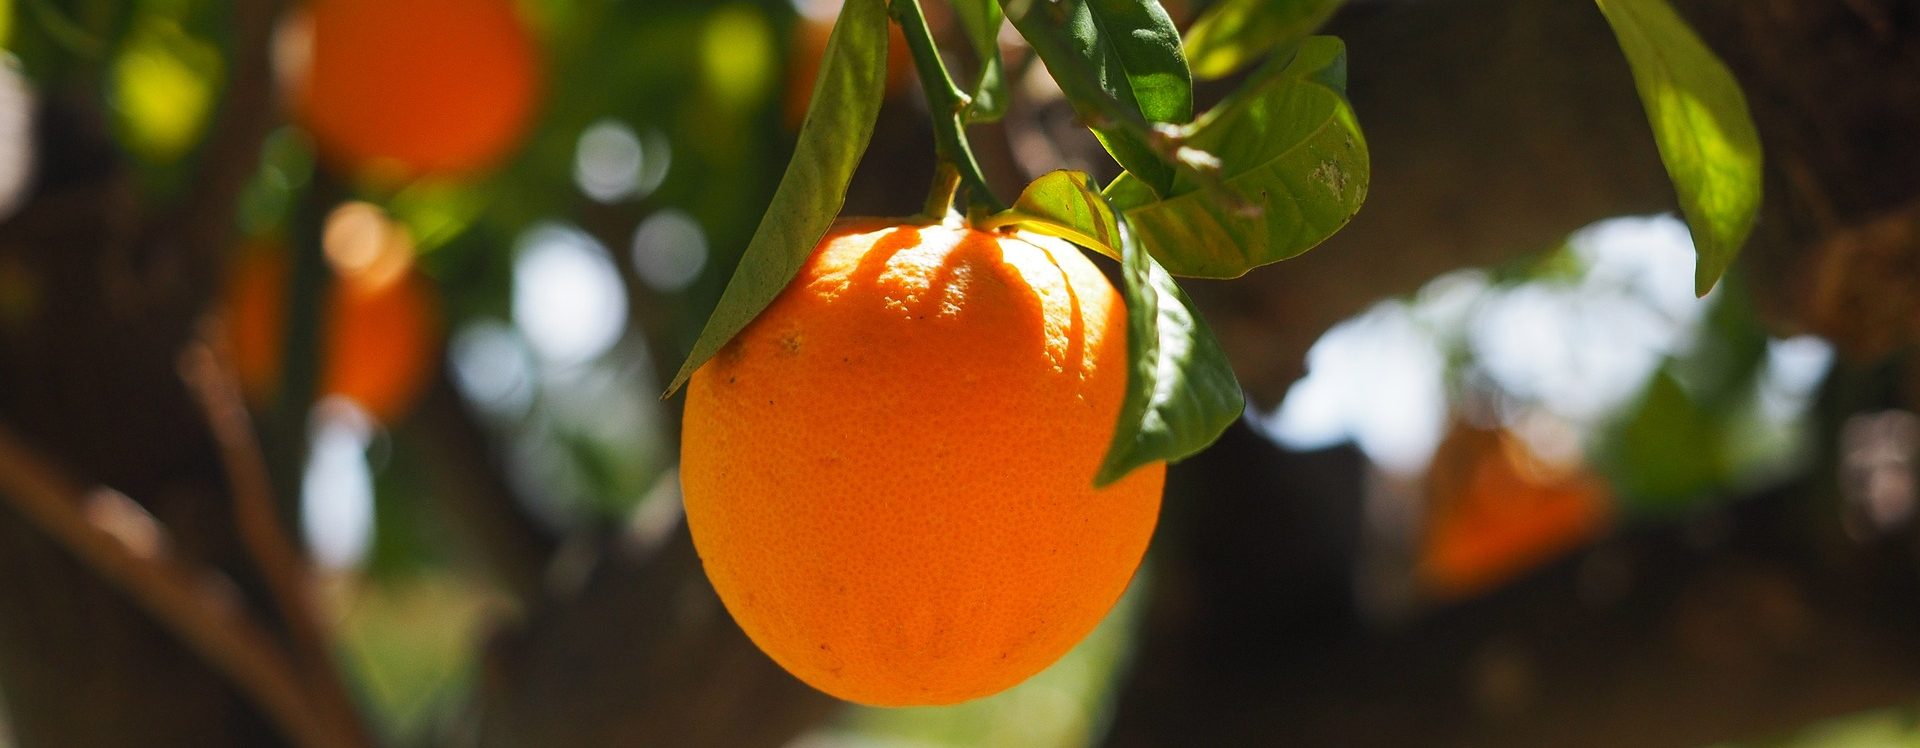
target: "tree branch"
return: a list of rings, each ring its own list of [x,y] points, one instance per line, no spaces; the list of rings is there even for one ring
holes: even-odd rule
[[[315,710],[300,676],[272,636],[243,609],[233,583],[215,570],[195,567],[174,555],[164,529],[132,500],[107,488],[84,489],[0,426],[0,500],[63,547],[105,581],[118,588],[230,680],[297,744],[314,748],[332,748],[358,745]]]
[[[270,475],[243,401],[219,319],[210,316],[180,358],[180,371],[205,416],[230,484],[235,524],[245,548],[262,575],[285,626],[295,656],[304,671],[306,689],[327,723],[354,745],[372,745],[372,741],[342,679],[314,602],[311,570],[303,554],[287,534],[274,500]]]
[[[257,173],[262,143],[281,119],[275,96],[272,53],[275,26],[283,3],[279,0],[234,0],[233,5],[235,28],[228,68],[232,72],[196,159],[194,186],[183,204],[138,227],[138,240],[130,249],[129,267],[146,304],[172,308],[188,315],[199,310],[177,307],[206,299],[217,280],[217,270],[236,230],[236,206],[249,180]]]

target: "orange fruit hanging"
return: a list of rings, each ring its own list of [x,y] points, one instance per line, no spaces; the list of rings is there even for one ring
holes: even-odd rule
[[[736,621],[772,659],[812,686],[849,701],[888,706],[947,704],[996,693],[1042,670],[1084,637],[1113,606],[1138,566],[1156,522],[1165,468],[1156,462],[1099,491],[1091,483],[1114,429],[1127,378],[1126,313],[1119,294],[1078,249],[1051,238],[861,220],[837,223],[775,303],[691,377],[683,433],[682,478],[688,522],[710,580]]]
[[[346,168],[386,175],[460,174],[492,166],[516,146],[530,123],[540,88],[540,60],[536,43],[510,0],[314,0],[294,23],[289,63],[297,117],[312,132],[322,156]]]
[[[403,415],[426,387],[439,356],[440,313],[432,283],[412,265],[412,247],[403,228],[390,223],[377,209],[363,203],[350,203],[329,216],[324,244],[335,277],[326,300],[321,359],[320,394],[350,398],[376,420],[390,424]],[[226,307],[236,370],[244,390],[257,407],[269,404],[279,388],[286,317],[289,259],[282,249],[266,246],[249,248],[236,261],[228,280]]]

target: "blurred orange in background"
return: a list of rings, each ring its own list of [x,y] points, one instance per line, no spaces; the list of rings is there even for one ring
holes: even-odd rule
[[[531,124],[541,89],[541,58],[535,39],[510,0],[316,0],[290,23],[282,41],[281,62],[293,92],[295,115],[312,133],[324,158],[345,168],[387,177],[466,173],[492,166],[517,146]]]
[[[782,113],[782,121],[789,130],[797,130],[803,123],[840,4],[833,0],[809,0],[802,3],[792,32]],[[889,24],[889,38],[887,50],[887,72],[885,90],[888,97],[897,95],[913,84],[916,73],[903,33],[897,24]],[[928,22],[933,23],[938,19],[930,18]]]
[[[365,203],[347,203],[329,215],[323,240],[327,261],[334,274],[322,324],[320,394],[350,398],[379,422],[390,423],[404,415],[423,389],[437,363],[442,320],[433,284],[413,266],[413,245],[404,228],[391,222],[379,209]],[[256,405],[268,404],[279,386],[287,308],[288,254],[278,246],[259,245],[243,249],[230,274],[226,298],[235,362],[243,388]]]
[[[1596,538],[1612,516],[1612,499],[1604,481],[1577,460],[1548,460],[1511,431],[1458,424],[1439,445],[1428,473],[1428,517],[1416,572],[1422,585],[1439,598],[1462,598],[1485,592]]]

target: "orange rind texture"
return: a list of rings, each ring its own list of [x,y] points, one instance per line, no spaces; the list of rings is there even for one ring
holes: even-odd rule
[[[1165,466],[1155,462],[1100,490],[1092,482],[1114,428],[1127,379],[1126,313],[1122,297],[1079,250],[1055,239],[943,227],[845,221],[835,226],[780,297],[690,380],[683,437],[682,478],[689,525],[709,577],[733,617],[760,648],[802,681],[845,700],[888,707],[955,703],[1001,691],[1046,668],[1094,628],[1128,586],[1157,523]]]

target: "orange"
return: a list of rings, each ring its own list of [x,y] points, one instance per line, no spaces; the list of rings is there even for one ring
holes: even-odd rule
[[[1460,426],[1453,431],[1438,450],[1428,477],[1430,512],[1419,567],[1420,579],[1439,597],[1456,598],[1482,593],[1595,538],[1611,516],[1611,502],[1603,481],[1580,465],[1555,465],[1541,458],[1523,441],[1504,431]]]
[[[846,700],[886,706],[947,704],[999,692],[1047,667],[1087,634],[1113,605],[1138,566],[1156,522],[1165,466],[1154,463],[1099,491],[1091,483],[1116,423],[1127,376],[1126,316],[1122,298],[1078,249],[1049,238],[864,220],[837,223],[775,303],[691,377],[683,433],[682,478],[688,522],[708,576],[737,623],[770,657],[811,686]]]
[[[321,357],[320,394],[350,398],[380,422],[391,423],[404,415],[426,386],[438,360],[439,310],[432,283],[411,264],[411,250],[399,228],[383,222],[368,227],[370,205],[348,204],[329,218],[326,242],[329,262],[336,275],[326,301]],[[270,403],[280,383],[289,259],[279,248],[255,247],[244,252],[231,271],[225,298],[236,371],[244,390],[257,406]]]
[[[323,156],[349,168],[410,176],[470,172],[494,164],[518,143],[531,121],[540,87],[540,60],[534,39],[510,0],[313,0],[303,26],[306,56],[293,52],[295,113],[311,131]]]

